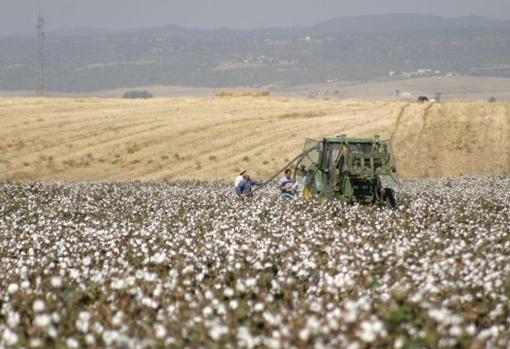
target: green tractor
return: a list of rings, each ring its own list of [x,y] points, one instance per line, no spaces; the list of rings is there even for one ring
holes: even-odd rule
[[[325,138],[321,141],[307,140],[302,154],[297,160],[294,171],[294,176],[297,182],[301,184],[301,192],[305,199],[309,200],[313,198],[326,199],[334,199],[349,203],[368,203],[372,204],[379,203],[393,208],[396,207],[395,188],[397,184],[396,165],[390,141],[381,141],[378,136],[374,138],[349,138],[344,135],[329,138]]]

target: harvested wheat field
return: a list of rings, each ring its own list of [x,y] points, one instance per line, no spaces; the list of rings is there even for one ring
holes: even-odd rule
[[[221,97],[139,100],[101,99],[0,98],[0,180],[70,180],[74,181],[133,180],[175,180],[186,179],[209,180],[230,180],[241,169],[248,169],[255,177],[264,178],[300,152],[305,138],[318,138],[342,133],[354,136],[372,136],[376,134],[392,139],[398,162],[399,172],[402,177],[412,177],[510,174],[510,103],[458,102],[422,104],[393,101],[364,102],[350,101],[327,101],[263,97]]]

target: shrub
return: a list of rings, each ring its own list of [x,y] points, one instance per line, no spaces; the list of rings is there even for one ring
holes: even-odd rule
[[[149,92],[145,90],[141,91],[133,90],[131,91],[127,91],[124,93],[122,98],[127,99],[148,99],[153,98],[153,95]]]

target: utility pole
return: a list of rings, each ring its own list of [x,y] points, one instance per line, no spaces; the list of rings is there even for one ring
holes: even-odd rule
[[[44,96],[44,19],[40,11],[37,20],[37,26],[36,26],[38,34],[37,59],[37,79],[36,84],[37,96]]]

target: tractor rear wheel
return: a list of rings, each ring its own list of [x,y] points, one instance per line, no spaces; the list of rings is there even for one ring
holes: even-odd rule
[[[393,209],[397,206],[395,197],[394,192],[392,189],[387,188],[385,189],[384,190],[384,198],[385,202],[388,207]]]

